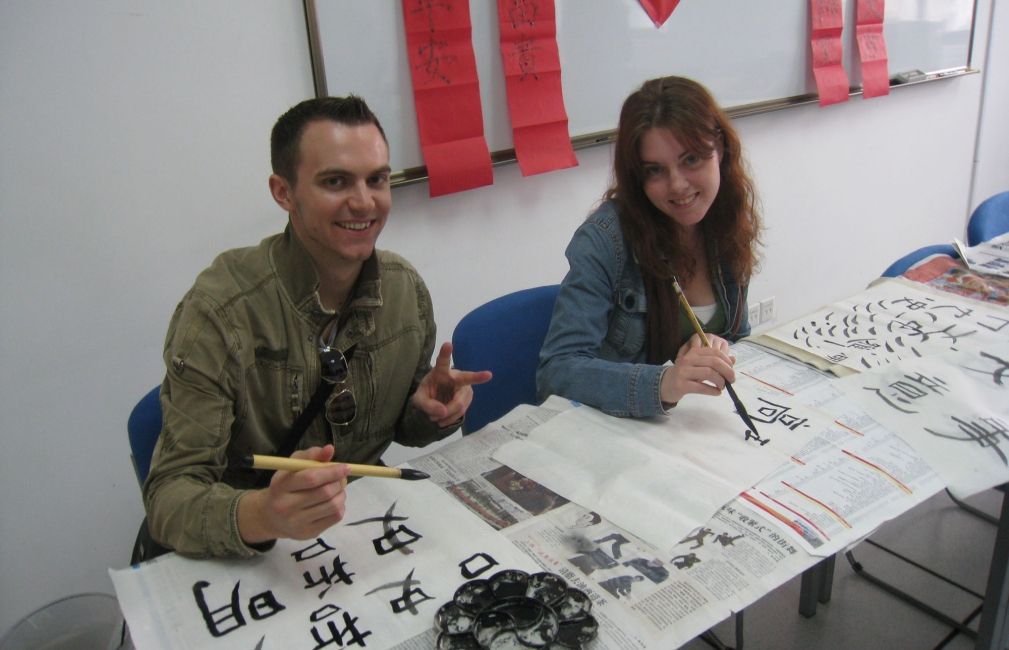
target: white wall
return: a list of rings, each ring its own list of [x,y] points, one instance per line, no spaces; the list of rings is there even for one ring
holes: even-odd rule
[[[973,189],[971,200],[971,210],[987,198],[999,192],[1009,191],[1009,4],[993,2],[990,37],[984,70],[984,84],[981,119],[979,123]],[[976,38],[975,42],[983,45],[986,41]],[[986,39],[989,34],[981,34]]]
[[[2,316],[0,390],[0,631],[40,605],[63,595],[90,590],[111,591],[106,568],[124,566],[143,510],[128,455],[125,422],[134,401],[161,379],[160,347],[171,310],[197,273],[222,249],[252,243],[282,227],[283,216],[267,195],[269,127],[285,107],[313,94],[300,1],[251,0],[235,3],[141,0],[5,0],[0,6],[0,293]],[[892,96],[822,109],[812,106],[742,119],[739,125],[764,202],[767,259],[750,292],[754,299],[775,296],[780,322],[861,288],[892,260],[912,248],[962,235],[971,201],[971,172],[983,77],[976,75],[896,90]],[[400,252],[417,264],[432,290],[443,339],[474,305],[511,290],[559,281],[567,267],[561,254],[572,231],[602,193],[609,175],[609,148],[579,151],[580,168],[522,179],[515,164],[495,169],[495,186],[431,201],[425,184],[396,189],[394,213],[379,245]],[[1009,169],[990,148],[982,151],[987,186],[1009,188]],[[1009,100],[1003,80],[987,86],[985,115],[1006,115]],[[1009,38],[1003,7],[993,33],[992,49],[1005,48]],[[982,1],[979,34],[987,34],[989,2]],[[381,116],[382,98],[368,98]],[[401,448],[390,459],[409,457]]]

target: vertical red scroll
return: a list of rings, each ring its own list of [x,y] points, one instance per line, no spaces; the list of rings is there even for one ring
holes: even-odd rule
[[[503,62],[509,111],[517,160],[523,176],[545,172],[577,165],[568,130],[568,118],[564,106],[561,82],[561,69],[557,44],[554,0],[498,0],[498,15],[500,27],[500,46]]]
[[[678,4],[679,0],[640,0],[641,4],[652,20],[656,27],[661,27],[675,9]]]
[[[493,179],[489,150],[484,136],[478,77],[472,45],[469,0],[402,0],[407,46],[421,146],[429,178],[429,192],[432,197],[491,184]]]
[[[887,95],[889,91],[888,58],[883,28],[884,12],[884,0],[858,0],[856,7],[856,36],[861,64],[861,71],[863,83],[863,98],[868,98]]]
[[[810,0],[812,64],[821,106],[847,101],[849,92],[847,75],[842,63],[842,49],[841,36],[843,28],[843,17],[841,0]]]

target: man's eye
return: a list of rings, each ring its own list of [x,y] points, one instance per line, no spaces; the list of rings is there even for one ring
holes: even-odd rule
[[[373,187],[382,187],[389,183],[389,174],[381,174],[369,178],[369,184]]]
[[[324,178],[322,182],[324,186],[332,188],[337,188],[341,187],[345,184],[345,180],[341,177],[328,177]]]

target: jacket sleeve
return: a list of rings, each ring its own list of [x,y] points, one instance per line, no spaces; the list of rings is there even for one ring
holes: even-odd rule
[[[620,264],[613,238],[598,225],[588,222],[577,230],[566,251],[570,269],[561,286],[548,332],[541,350],[537,378],[538,393],[541,400],[554,394],[592,406],[614,416],[646,417],[663,414],[659,390],[663,366],[601,358],[602,345],[608,334],[620,271]]]
[[[461,421],[442,429],[425,413],[414,406],[411,399],[421,381],[432,368],[431,360],[435,349],[437,335],[432,303],[428,289],[419,275],[414,274],[417,305],[417,316],[423,335],[423,344],[416,366],[408,397],[402,411],[396,427],[395,442],[409,447],[421,447],[450,435],[459,428]]]
[[[151,535],[156,541],[184,555],[196,557],[252,556],[259,551],[241,541],[237,521],[237,505],[244,492],[220,481],[227,465],[226,450],[230,440],[240,371],[237,357],[237,337],[212,303],[191,292],[178,307],[169,328],[164,350],[167,372],[161,389],[162,429],[153,457],[151,471],[143,489]]]

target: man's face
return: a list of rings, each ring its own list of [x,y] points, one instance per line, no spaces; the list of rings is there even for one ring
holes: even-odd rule
[[[300,158],[293,187],[285,180],[274,174],[269,181],[276,201],[289,212],[293,230],[319,267],[332,270],[356,268],[373,253],[378,236],[384,226],[391,208],[390,172],[388,148],[377,127],[372,124],[351,126],[327,120],[317,120],[308,124],[302,134],[299,146]]]

